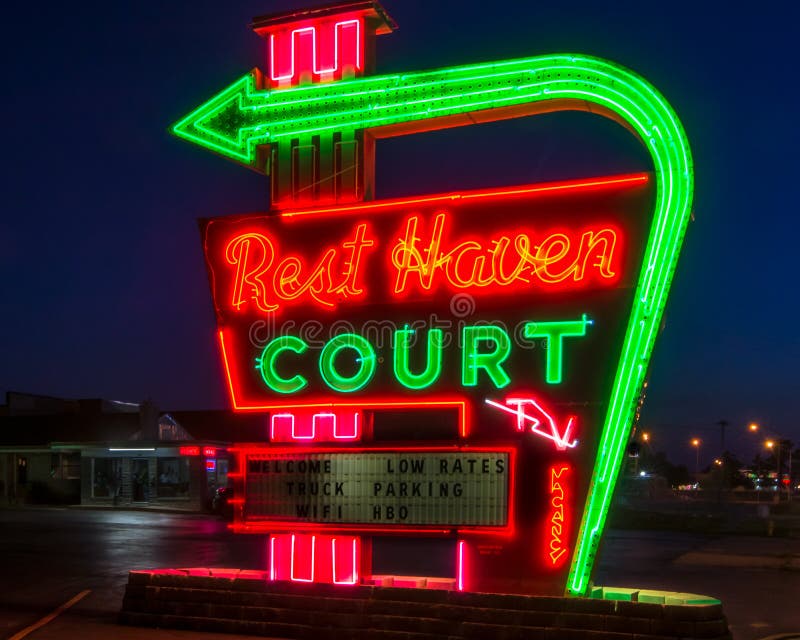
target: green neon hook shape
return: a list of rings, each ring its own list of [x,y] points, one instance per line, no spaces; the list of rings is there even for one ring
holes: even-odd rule
[[[465,115],[480,112],[486,120],[525,115],[538,111],[579,109],[596,112],[621,122],[638,136],[651,155],[656,179],[656,198],[652,225],[604,423],[592,477],[565,591],[580,596],[587,591],[592,568],[650,358],[689,217],[693,193],[693,165],[688,141],[674,110],[653,86],[636,74],[614,63],[586,55],[560,54],[414,73],[367,77],[354,80],[271,91],[258,90],[259,72],[250,72],[173,126],[174,134],[239,162],[255,166],[258,146],[298,136],[354,129],[371,129],[377,135],[393,135],[391,125],[426,121],[447,120],[448,126],[472,123]]]

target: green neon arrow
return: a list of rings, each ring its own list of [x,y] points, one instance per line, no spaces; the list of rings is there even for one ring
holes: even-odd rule
[[[482,112],[513,107],[538,105],[543,109],[581,109],[598,112],[622,122],[636,134],[651,153],[656,177],[656,202],[652,226],[600,440],[596,461],[567,585],[568,593],[584,594],[588,588],[591,571],[644,381],[690,212],[693,190],[693,167],[688,141],[674,111],[654,87],[633,72],[599,58],[564,54],[444,69],[435,71],[373,77],[269,92],[257,89],[257,72],[250,72],[172,127],[175,134],[245,164],[255,165],[257,146],[299,136],[352,129],[368,129]]]

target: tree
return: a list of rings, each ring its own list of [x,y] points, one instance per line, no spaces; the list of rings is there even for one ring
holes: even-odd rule
[[[729,490],[741,487],[748,489],[754,488],[751,480],[742,474],[741,471],[744,467],[744,463],[729,451],[725,451],[722,456],[722,465],[713,464],[708,468],[709,476],[709,486],[725,490]]]
[[[692,477],[688,469],[685,465],[673,465],[667,458],[666,453],[661,451],[654,454],[648,458],[648,464],[654,473],[665,478],[672,487],[688,484],[692,483]]]

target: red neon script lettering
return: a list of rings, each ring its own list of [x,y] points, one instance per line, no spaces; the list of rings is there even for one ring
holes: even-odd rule
[[[420,216],[412,215],[406,220],[398,241],[390,253],[391,264],[396,270],[394,294],[403,295],[415,287],[428,292],[441,284],[457,289],[466,289],[488,287],[505,287],[516,284],[530,284],[532,280],[544,285],[558,284],[567,281],[580,282],[587,279],[607,281],[616,277],[615,256],[617,232],[609,227],[587,230],[580,235],[571,236],[561,232],[553,232],[538,241],[526,230],[510,231],[486,238],[474,238],[459,242],[446,243],[450,218],[446,212],[440,212],[435,217],[427,235],[420,230]]]
[[[379,240],[368,223],[356,223],[340,243],[321,248],[316,256],[292,253],[281,247],[276,236],[253,230],[241,233],[228,240],[224,250],[225,261],[231,266],[231,287],[225,295],[234,310],[241,311],[253,305],[261,312],[273,313],[286,306],[312,304],[326,308],[365,297],[384,299],[391,296],[402,297],[414,291],[431,295],[441,288],[491,293],[522,288],[573,288],[595,283],[605,286],[613,286],[621,269],[618,232],[614,227],[601,224],[591,227],[535,233],[528,229],[489,231],[484,235],[456,235],[453,215],[440,211],[428,219],[422,214],[414,214],[403,219],[399,231]],[[386,289],[367,291],[364,257],[382,243],[387,249],[382,275]]]
[[[548,561],[553,568],[559,567],[566,560],[567,548],[566,539],[568,535],[565,520],[566,514],[565,501],[567,500],[566,477],[571,471],[570,465],[564,464],[552,465],[549,470],[550,484],[550,508],[548,522]]]
[[[364,291],[360,283],[360,265],[365,249],[374,246],[375,242],[367,236],[367,224],[359,224],[354,229],[350,239],[343,242],[338,246],[325,249],[314,265],[309,265],[302,257],[294,255],[279,257],[277,248],[269,236],[259,233],[243,233],[230,240],[225,249],[226,262],[235,267],[231,297],[231,306],[238,311],[251,302],[264,312],[274,312],[288,303],[307,301],[311,300],[325,307],[333,307],[344,299],[354,299],[362,296]]]

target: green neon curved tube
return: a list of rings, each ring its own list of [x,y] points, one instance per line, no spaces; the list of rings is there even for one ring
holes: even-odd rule
[[[320,354],[319,363],[320,374],[328,387],[335,391],[348,393],[357,391],[364,387],[374,376],[377,364],[374,350],[371,344],[364,338],[357,334],[347,333],[349,334],[339,334],[326,343]],[[344,376],[336,369],[335,362],[337,356],[343,349],[353,349],[357,355],[358,369],[351,377]]]
[[[656,195],[652,226],[608,406],[588,496],[567,583],[567,593],[579,595],[585,593],[644,380],[688,220],[693,193],[693,166],[688,140],[674,111],[660,93],[644,79],[617,64],[585,55],[560,54],[423,72],[372,77],[269,92],[257,89],[257,72],[249,73],[177,123],[172,130],[178,136],[243,163],[255,165],[257,146],[307,134],[354,129],[366,129],[528,104],[569,101],[567,108],[593,109],[624,122],[638,136],[651,155],[656,181]]]
[[[475,326],[465,326],[462,331],[462,384],[466,387],[478,385],[478,370],[483,370],[496,388],[504,388],[512,381],[502,366],[503,362],[508,359],[511,352],[511,341],[509,335],[503,328],[492,325],[477,325]],[[494,350],[481,353],[479,347],[480,343],[492,343]]]
[[[271,389],[279,393],[290,394],[301,390],[308,385],[307,379],[298,374],[288,378],[284,378],[276,371],[276,360],[282,351],[291,351],[301,356],[309,347],[301,338],[293,336],[282,336],[276,338],[266,345],[260,357],[256,360],[257,368],[260,372],[264,383]]]
[[[592,323],[584,313],[581,319],[573,321],[535,322],[526,323],[523,330],[525,338],[532,339],[541,338],[546,341],[546,383],[551,384],[561,384],[563,377],[563,337],[584,337],[586,333],[586,326]]]
[[[395,376],[402,385],[410,389],[417,390],[429,387],[440,377],[442,368],[443,336],[443,330],[434,328],[427,331],[426,355],[425,368],[419,373],[412,373],[410,366],[410,356],[411,344],[415,331],[411,329],[397,330],[394,335],[395,341],[393,352],[393,363]]]

